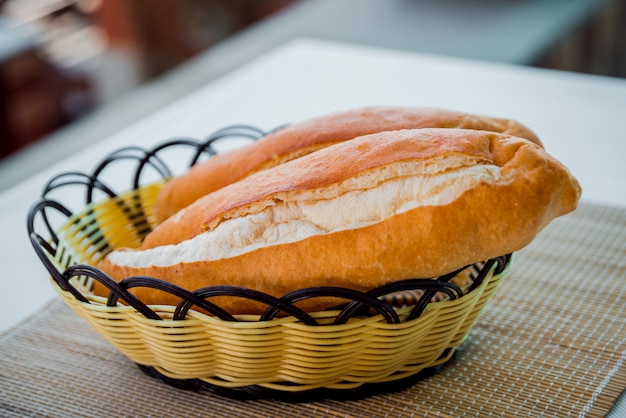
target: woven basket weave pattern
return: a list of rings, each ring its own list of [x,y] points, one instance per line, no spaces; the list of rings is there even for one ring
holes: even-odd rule
[[[378,313],[353,315],[344,323],[335,323],[339,311],[308,313],[316,325],[308,324],[293,316],[275,316],[265,321],[258,316],[242,315],[227,321],[191,307],[181,319],[176,319],[177,306],[151,306],[147,308],[151,316],[128,303],[120,303],[113,291],[114,300],[90,295],[91,282],[101,273],[94,267],[67,272],[76,265],[96,266],[107,253],[116,247],[137,247],[155,224],[153,209],[156,196],[164,181],[158,181],[86,206],[80,213],[69,216],[66,222],[54,232],[58,239],[47,252],[54,268],[47,266],[53,277],[52,284],[65,302],[100,334],[135,363],[152,368],[160,375],[177,380],[198,380],[217,387],[230,388],[260,387],[282,392],[302,392],[320,388],[343,390],[357,388],[366,383],[379,383],[401,380],[446,362],[467,337],[489,299],[493,296],[511,264],[507,258],[505,270],[496,264],[484,269],[486,274],[474,289],[469,282],[462,290],[465,294],[460,297],[447,297],[443,293],[431,292],[441,297],[427,304],[417,317],[412,317],[414,306],[388,308],[396,314],[397,321]],[[60,277],[69,284],[70,290],[59,281]]]
[[[320,312],[314,316],[322,325],[315,326],[302,324],[294,316],[256,323],[255,317],[241,317],[242,322],[228,322],[191,310],[185,320],[172,320],[174,307],[152,307],[163,320],[148,319],[128,306],[107,307],[105,298],[90,296],[90,303],[80,302],[68,293],[55,286],[66,302],[101,334],[134,362],[153,367],[166,376],[177,379],[198,378],[212,384],[228,387],[257,385],[284,390],[306,390],[319,387],[340,389],[356,387],[364,383],[400,379],[446,361],[465,339],[487,301],[495,293],[502,274],[493,277],[490,273],[480,286],[462,298],[431,303],[419,318],[404,322],[412,307],[399,308],[400,324],[389,324],[380,316],[354,319],[344,325],[329,325],[336,314],[332,312]],[[140,228],[147,219],[141,208],[150,208],[159,187],[158,183],[136,192],[129,192],[89,207],[82,214],[71,218],[59,234],[64,251],[56,252],[63,257],[54,261],[62,270],[70,261],[96,265],[107,250],[119,246],[137,246],[143,238],[134,226],[129,226],[128,219],[134,219]]]

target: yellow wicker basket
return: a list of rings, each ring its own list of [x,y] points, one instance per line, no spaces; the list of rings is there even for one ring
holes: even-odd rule
[[[108,252],[119,246],[135,247],[155,225],[152,209],[155,197],[164,181],[156,181],[142,187],[136,180],[131,190],[116,195],[98,178],[105,167],[128,156],[119,152],[107,158],[92,174],[67,181],[67,174],[55,177],[44,191],[44,198],[32,208],[28,219],[30,237],[37,254],[50,273],[52,284],[64,301],[99,333],[144,371],[178,387],[209,390],[237,398],[260,397],[305,400],[314,397],[355,397],[403,388],[447,362],[462,343],[509,269],[511,257],[505,256],[479,263],[437,279],[408,280],[365,293],[344,289],[303,289],[306,298],[339,294],[347,302],[333,310],[310,313],[300,311],[290,298],[276,299],[249,289],[220,287],[206,288],[194,293],[175,288],[155,278],[131,278],[120,286],[95,267]],[[216,294],[252,297],[268,303],[266,314],[230,316],[210,301],[209,295]],[[180,296],[179,306],[146,306],[127,291],[132,286],[155,286]],[[75,214],[48,195],[71,184],[87,188],[87,203]],[[89,291],[95,279],[112,289],[109,298],[95,296]],[[154,162],[156,151],[138,152],[138,172]],[[208,143],[188,141],[183,143],[206,152]],[[95,189],[106,191],[107,198],[92,202]],[[462,273],[466,279],[461,288],[453,282]],[[53,213],[61,215],[58,227],[53,225]],[[164,178],[171,174],[164,169]]]

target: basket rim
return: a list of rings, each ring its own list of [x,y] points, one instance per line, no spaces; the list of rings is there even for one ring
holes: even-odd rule
[[[127,315],[139,314],[138,320],[142,323],[161,328],[176,328],[197,322],[212,324],[216,326],[225,325],[230,329],[258,329],[269,328],[279,325],[305,329],[314,327],[316,333],[332,332],[336,333],[338,328],[345,330],[359,327],[368,322],[379,322],[384,329],[398,330],[407,327],[411,321],[419,320],[422,316],[395,323],[384,321],[384,316],[380,314],[371,316],[351,318],[348,322],[339,324],[329,323],[319,323],[311,324],[301,321],[298,317],[287,315],[263,320],[260,314],[240,314],[234,315],[235,321],[226,321],[219,317],[196,310],[189,310],[184,318],[174,318],[176,305],[161,304],[147,305],[151,310],[160,314],[158,318],[152,318],[144,315],[133,306],[120,303],[108,306],[106,297],[92,294],[83,295],[88,301],[83,301],[75,297],[73,293],[63,288],[51,275],[49,281],[54,290],[63,298],[71,297],[83,309],[94,311]],[[508,275],[514,263],[515,254],[511,254],[503,269],[497,272],[497,265],[492,265],[489,270],[488,280],[481,282],[480,286],[485,286],[487,281],[494,281],[502,279]],[[472,290],[453,300],[447,299],[429,302],[422,315],[426,315],[428,311],[435,309],[441,306],[449,306],[463,302],[464,298],[471,297]],[[342,311],[340,306],[336,308],[322,311],[306,312],[316,320],[333,319]],[[399,318],[407,317],[414,306],[406,306],[396,309]]]

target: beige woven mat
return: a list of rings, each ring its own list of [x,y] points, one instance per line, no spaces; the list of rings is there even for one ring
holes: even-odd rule
[[[446,417],[469,416],[605,416],[626,384],[626,210],[586,205],[572,214],[553,222],[529,247],[518,253],[512,274],[508,277],[457,355],[440,374],[426,379],[399,393],[375,396],[358,401],[325,401],[295,404],[267,401],[234,401],[210,394],[181,391],[148,377],[102,339],[60,302],[54,302],[30,319],[0,337],[0,417],[69,417],[166,416],[269,417],[409,417],[433,416]]]

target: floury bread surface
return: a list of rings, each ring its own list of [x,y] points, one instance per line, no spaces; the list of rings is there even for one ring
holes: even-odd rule
[[[366,290],[401,279],[439,276],[466,265],[518,250],[528,244],[552,219],[575,209],[581,192],[578,184],[566,168],[532,141],[507,135],[467,129],[413,129],[376,133],[333,145],[308,155],[257,173],[205,196],[167,220],[148,235],[139,249],[114,251],[105,258],[100,268],[117,279],[135,275],[146,275],[160,278],[190,290],[220,284],[244,286],[277,296],[305,287],[331,285]],[[135,289],[138,297],[146,303],[178,303],[175,298],[151,289]],[[228,299],[219,304],[231,313],[253,313],[263,309],[254,303]],[[303,306],[308,310],[327,308],[321,299]]]
[[[481,130],[504,133],[528,139],[539,144],[539,139],[529,128],[513,120],[469,114],[444,109],[415,107],[368,107],[329,114],[294,124],[270,134],[255,143],[237,150],[215,156],[204,162],[196,165],[183,175],[172,179],[159,193],[155,206],[155,212],[159,223],[202,196],[243,178],[255,172],[275,166],[310,153],[330,145],[364,135],[383,131],[420,128],[456,128]]]

